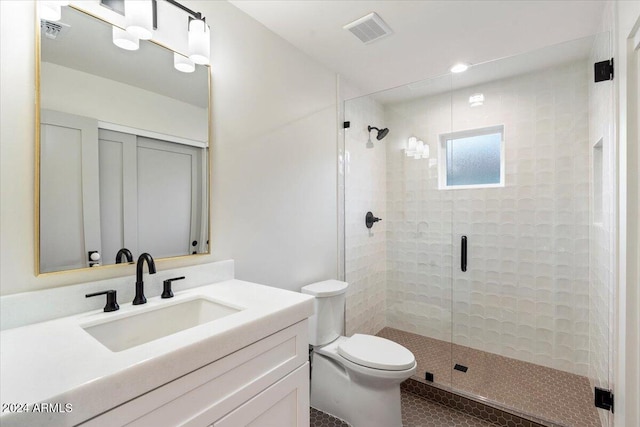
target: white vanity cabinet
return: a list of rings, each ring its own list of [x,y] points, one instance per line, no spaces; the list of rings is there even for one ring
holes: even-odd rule
[[[276,383],[210,426],[210,427],[267,426],[271,427],[290,426],[309,426],[309,367],[307,363]]]
[[[305,427],[309,425],[309,377],[307,320],[304,320],[245,347],[106,412],[81,424],[83,426],[178,426],[233,427],[249,426],[260,427]]]

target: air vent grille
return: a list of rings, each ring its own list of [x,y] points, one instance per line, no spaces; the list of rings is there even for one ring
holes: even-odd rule
[[[387,36],[393,33],[390,27],[383,21],[381,17],[374,12],[363,17],[344,26],[343,28],[351,32],[361,41],[366,44]]]
[[[50,39],[54,40],[65,34],[69,30],[70,26],[66,24],[59,22],[54,22],[45,20],[41,20],[41,29],[42,35]]]

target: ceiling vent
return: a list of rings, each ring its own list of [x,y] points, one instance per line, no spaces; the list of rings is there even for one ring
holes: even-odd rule
[[[50,39],[54,40],[62,36],[68,32],[70,28],[70,25],[60,22],[54,22],[45,20],[41,20],[41,34]]]
[[[380,16],[373,12],[344,26],[343,28],[351,32],[361,41],[366,44],[387,36],[393,33],[390,27],[384,22]]]

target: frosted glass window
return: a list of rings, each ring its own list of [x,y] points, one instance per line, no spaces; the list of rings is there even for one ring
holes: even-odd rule
[[[497,127],[473,130],[450,134],[441,136],[442,147],[441,164],[441,187],[447,188],[465,186],[503,186],[503,162],[502,153],[503,131],[501,126]]]

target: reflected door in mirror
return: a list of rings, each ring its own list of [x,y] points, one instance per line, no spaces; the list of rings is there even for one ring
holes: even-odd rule
[[[40,271],[47,272],[87,267],[89,263],[88,255],[89,251],[100,251],[101,244],[98,177],[94,174],[98,167],[97,121],[84,117],[43,110],[41,114],[41,136],[40,211]]]

